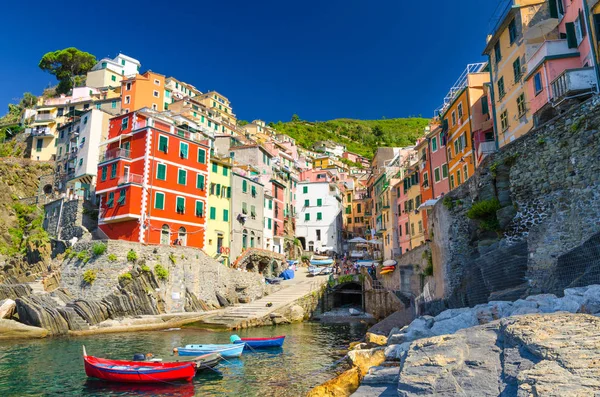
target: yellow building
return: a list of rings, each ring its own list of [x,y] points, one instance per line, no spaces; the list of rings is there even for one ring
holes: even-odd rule
[[[407,192],[407,201],[411,202],[410,207],[414,209],[408,212],[409,218],[408,222],[410,226],[410,247],[415,248],[421,245],[425,242],[425,229],[421,212],[417,210],[422,203],[421,197],[420,178],[418,168],[418,163],[413,165],[407,170],[406,177],[411,179],[412,182]]]
[[[231,169],[232,165],[230,159],[211,157],[210,164],[211,162],[208,190],[208,207],[206,223],[205,252],[209,255],[221,261],[226,265],[230,265],[229,249],[230,251],[230,229],[232,221],[231,216]]]
[[[494,115],[499,147],[503,146],[528,132],[533,127],[533,117],[527,105],[531,99],[527,93],[527,88],[523,77],[527,75],[526,64],[529,58],[543,43],[544,39],[549,40],[558,39],[555,33],[550,33],[546,36],[534,35],[534,38],[528,38],[527,31],[538,29],[537,25],[555,19],[558,26],[558,17],[563,17],[557,14],[558,5],[557,0],[511,0],[500,16],[496,25],[488,38],[484,52],[489,58],[493,88],[493,95]]]
[[[331,159],[327,156],[320,156],[313,159],[313,168],[319,168],[324,169],[328,168],[333,165],[332,164]]]
[[[447,154],[449,173],[449,186],[451,190],[465,182],[475,171],[475,160],[473,146],[473,131],[478,131],[483,121],[482,104],[485,83],[489,83],[489,73],[487,69],[487,63],[478,63],[476,64],[469,64],[447,95],[441,108],[440,118],[444,120],[444,125],[446,140]],[[484,99],[487,104],[487,99]]]
[[[211,91],[197,96],[194,98],[200,102],[212,111],[212,117],[220,118],[224,122],[233,126],[235,126],[237,120],[235,115],[232,110],[231,105],[228,99],[222,95],[215,91]]]

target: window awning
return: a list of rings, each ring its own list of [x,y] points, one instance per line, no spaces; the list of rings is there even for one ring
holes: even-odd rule
[[[52,111],[58,109],[55,107],[40,107],[42,108],[38,108],[35,110],[39,112],[42,111]]]
[[[34,121],[30,126],[36,126],[47,125],[55,123],[55,121],[53,120],[36,120],[38,121]]]

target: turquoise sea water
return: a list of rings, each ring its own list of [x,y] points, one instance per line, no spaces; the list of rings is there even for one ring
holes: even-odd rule
[[[207,370],[199,374],[191,384],[150,386],[116,385],[88,379],[84,372],[81,346],[85,344],[88,354],[104,358],[130,360],[134,353],[150,353],[168,360],[173,348],[194,343],[228,343],[230,333],[189,330],[163,331],[98,335],[86,337],[0,342],[0,396],[214,396],[302,396],[312,387],[328,379],[335,374],[331,364],[343,356],[349,342],[359,340],[367,330],[363,324],[342,324],[328,325],[316,323],[302,323],[292,325],[249,329],[238,332],[241,337],[261,337],[287,335],[283,350],[244,353],[242,357],[219,365],[216,371]]]

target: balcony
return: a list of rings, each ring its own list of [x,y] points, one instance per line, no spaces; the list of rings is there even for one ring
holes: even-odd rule
[[[477,150],[477,154],[478,158],[482,158],[480,157],[486,155],[496,152],[496,143],[493,141],[484,141],[479,144]]]
[[[41,127],[43,128],[33,128],[31,131],[31,135],[37,137],[41,138],[50,137],[54,137],[54,135],[51,130],[52,129],[45,127]]]
[[[142,175],[134,174],[128,174],[120,177],[118,181],[118,185],[131,184],[143,185],[143,177]]]
[[[597,91],[597,84],[596,75],[593,67],[586,68],[582,68],[566,70],[551,83],[552,93],[552,100],[556,105],[568,98],[565,97],[591,93]]]
[[[35,121],[50,121],[55,120],[56,116],[54,113],[37,113],[35,117]]]
[[[112,149],[108,150],[104,153],[101,154],[99,159],[99,163],[106,162],[112,160],[121,158],[124,159],[131,159],[130,154],[130,149],[117,148],[116,149]]]
[[[545,61],[547,57],[551,57],[562,56],[568,54],[578,54],[578,48],[568,48],[567,40],[549,40],[544,42],[542,46],[533,54],[526,64],[527,71],[533,71],[537,66]]]

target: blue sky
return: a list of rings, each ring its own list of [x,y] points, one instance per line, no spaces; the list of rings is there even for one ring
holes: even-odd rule
[[[54,76],[40,71],[37,65],[44,53],[72,46],[94,54],[98,59],[121,52],[140,60],[143,71],[149,69],[192,84],[202,91],[217,90],[229,98],[239,119],[288,120],[294,112],[306,120],[324,120],[343,117],[365,119],[401,117],[420,114],[429,118],[466,64],[485,60],[481,55],[492,16],[500,0],[358,1],[354,0],[218,1],[177,0],[113,3],[64,0],[58,2],[32,1],[5,1],[0,19],[0,52],[6,56],[0,62],[0,112],[27,91],[38,94],[49,84],[55,84]]]

